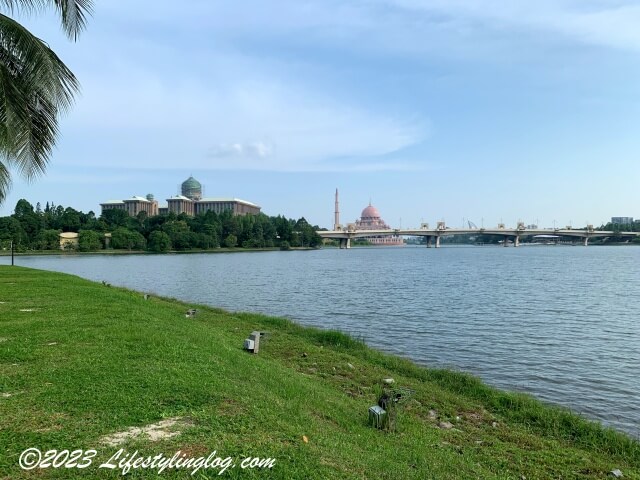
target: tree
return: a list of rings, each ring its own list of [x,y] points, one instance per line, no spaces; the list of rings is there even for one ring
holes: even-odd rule
[[[16,219],[12,217],[4,217],[0,219],[0,242],[2,242],[2,248],[5,248],[12,240],[16,245],[25,246],[25,244],[28,240],[27,234],[22,227],[21,223]]]
[[[84,252],[89,251],[93,251],[98,250],[102,248],[102,244],[101,235],[97,232],[90,230],[79,230],[78,246],[79,250]]]
[[[143,250],[146,246],[146,240],[140,233],[129,230],[125,228],[118,228],[112,232],[111,245],[114,249]]]
[[[280,250],[286,251],[290,250],[290,244],[286,241],[282,241],[280,245]]]
[[[23,217],[34,213],[34,209],[31,203],[30,203],[25,199],[20,199],[17,203],[14,212],[14,216],[19,219]]]
[[[79,87],[77,79],[46,43],[33,35],[19,23],[0,12],[0,204],[4,201],[11,184],[10,168],[15,169],[25,178],[30,180],[44,173],[57,137],[59,114],[68,110]],[[54,7],[60,17],[63,29],[69,38],[74,41],[85,26],[87,16],[92,10],[93,0],[0,0],[0,8],[12,14],[24,11],[28,13],[49,6]]]
[[[14,211],[13,217],[19,221],[27,237],[27,242],[29,243],[34,240],[41,229],[42,225],[42,219],[34,210],[32,205],[26,199],[22,199],[18,201]]]
[[[35,248],[42,250],[60,250],[60,240],[59,236],[60,232],[58,230],[48,229],[46,230],[42,230],[38,235],[35,242]]]
[[[149,236],[148,249],[154,252],[163,253],[169,251],[171,248],[171,240],[169,236],[165,232],[158,230],[152,232]]]
[[[81,213],[70,207],[67,207],[62,215],[59,220],[60,222],[60,226],[63,231],[74,232],[78,232],[81,226]]]
[[[234,248],[237,244],[238,241],[236,236],[232,234],[230,234],[224,239],[224,243],[225,247],[230,248]]]
[[[125,227],[128,223],[130,217],[126,211],[117,209],[108,209],[103,211],[100,218],[105,222],[108,227]]]

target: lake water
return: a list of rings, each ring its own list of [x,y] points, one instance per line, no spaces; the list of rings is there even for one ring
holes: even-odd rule
[[[506,389],[529,392],[545,401],[562,405],[640,438],[640,246],[610,247],[528,246],[519,248],[485,247],[456,247],[433,249],[415,247],[219,254],[100,256],[43,256],[17,257],[17,265],[71,273],[143,291],[233,310],[252,311],[288,317],[302,324],[339,329],[365,339],[370,345],[429,366],[448,367],[476,374],[488,383]],[[0,263],[10,263],[8,257],[0,257]]]

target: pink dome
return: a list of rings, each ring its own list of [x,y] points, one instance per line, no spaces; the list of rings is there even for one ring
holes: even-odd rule
[[[378,210],[370,204],[362,211],[361,216],[361,218],[380,218],[380,214]]]

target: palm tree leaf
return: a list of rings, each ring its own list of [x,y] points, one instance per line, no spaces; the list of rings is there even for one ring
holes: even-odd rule
[[[75,41],[86,25],[87,15],[90,15],[93,10],[93,0],[54,0],[57,9],[61,16],[63,29],[68,36]]]
[[[0,205],[4,201],[11,184],[10,168],[16,167],[27,180],[44,173],[58,134],[58,118],[60,113],[69,109],[79,88],[78,82],[73,74],[48,46],[17,22],[0,13]],[[61,17],[62,28],[71,39],[75,40],[86,25],[87,16],[92,12],[93,0],[0,0],[0,9],[13,13],[20,11],[31,13],[53,6]]]
[[[63,29],[69,38],[75,41],[84,29],[86,25],[87,16],[91,14],[93,10],[93,0],[0,0],[0,6],[4,6],[11,14],[15,13],[21,10],[30,13],[42,10],[49,6],[54,6],[61,18]]]
[[[20,10],[24,10],[30,13],[38,9],[38,8],[42,8],[43,4],[46,4],[46,1],[40,0],[0,0],[0,6],[2,6],[6,9],[11,13],[15,13]]]
[[[15,141],[17,134],[16,130],[25,119],[26,113],[24,106],[28,99],[21,81],[16,79],[16,67],[12,63],[14,59],[6,53],[5,49],[0,49],[0,150],[3,156],[7,157],[7,162],[12,163],[15,159],[16,150],[15,145]]]
[[[73,95],[79,90],[79,84],[74,75],[49,47],[46,43],[36,37],[20,24],[7,16],[0,14],[0,49],[4,50],[3,62],[10,62],[14,67],[19,69],[18,75],[24,77],[27,82],[45,91],[57,106],[65,110],[71,106],[73,99]]]
[[[28,120],[24,123],[15,140],[15,162],[22,175],[28,180],[44,173],[48,162],[50,153],[53,149],[58,131],[57,108],[45,99],[36,93],[27,105],[29,111]]]
[[[5,199],[7,194],[10,189],[11,185],[11,178],[9,170],[7,166],[0,160],[0,204],[2,204]]]
[[[68,109],[73,101],[73,95],[78,91],[79,85],[72,73],[47,45],[15,21],[0,14],[0,126],[0,151],[7,160],[6,164],[14,164],[25,178],[31,179],[45,171],[58,131],[58,113]]]

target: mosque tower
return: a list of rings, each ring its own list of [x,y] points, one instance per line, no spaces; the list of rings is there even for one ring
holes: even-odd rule
[[[339,218],[339,199],[338,190],[336,187],[335,199],[335,203],[334,222],[334,231],[338,231],[340,223]]]

